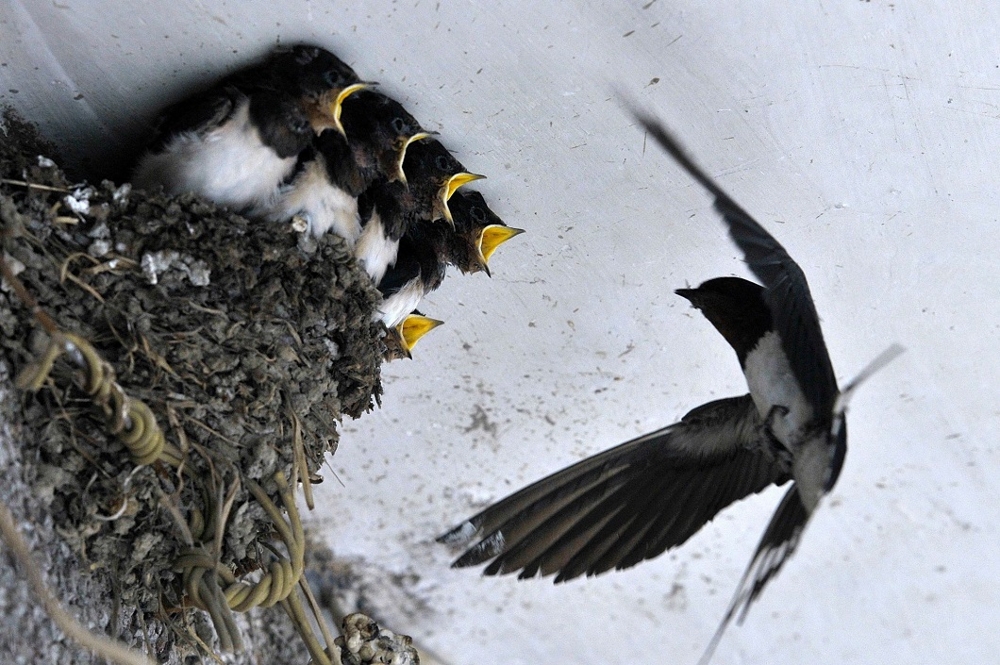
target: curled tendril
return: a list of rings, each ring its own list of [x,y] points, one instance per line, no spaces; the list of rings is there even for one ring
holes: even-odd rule
[[[271,519],[288,553],[288,557],[277,556],[261,579],[254,583],[239,581],[231,570],[213,556],[211,544],[203,544],[183,551],[174,564],[175,570],[182,573],[183,585],[191,603],[210,614],[217,631],[228,629],[231,624],[230,611],[245,612],[256,607],[268,608],[285,601],[292,595],[303,576],[304,568],[305,540],[304,530],[295,505],[294,495],[283,474],[279,472],[275,477],[283,506],[288,515],[287,521],[281,511],[258,484],[248,480],[249,490]],[[224,638],[220,631],[220,643],[239,644],[238,635],[228,635]],[[226,607],[220,607],[217,601],[220,591]]]
[[[107,363],[87,340],[77,335],[57,330],[51,336],[46,350],[38,360],[26,367],[17,380],[18,387],[31,391],[38,391],[50,376],[56,360],[65,353],[84,373],[81,388],[102,412],[109,432],[128,449],[134,463],[141,466],[151,464],[160,458],[165,444],[165,436],[149,406],[142,401],[127,395],[123,388],[116,382],[113,368]]]

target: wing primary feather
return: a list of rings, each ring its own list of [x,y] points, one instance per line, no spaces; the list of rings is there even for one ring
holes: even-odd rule
[[[635,491],[630,488],[633,475],[628,468],[623,468],[610,478],[603,480],[561,507],[542,521],[536,521],[529,525],[524,525],[513,519],[501,529],[507,540],[507,546],[501,554],[501,572],[513,572],[541,558],[549,548],[566,534],[572,534],[577,527],[584,530],[593,522],[605,522],[626,506],[627,502],[622,500],[622,495]]]
[[[663,473],[659,479],[653,478],[637,479],[637,484],[645,488],[634,494],[628,519],[615,524],[605,525],[570,562],[564,569],[563,576],[565,580],[585,573],[589,576],[597,575],[618,565],[622,555],[623,541],[639,539],[655,520],[653,514],[675,495],[683,492],[683,484],[675,473]]]
[[[504,512],[504,520],[491,520],[492,527],[480,541],[453,564],[456,568],[476,565],[501,554],[505,555],[523,545],[523,541],[548,529],[570,528],[571,522],[560,528],[560,523],[577,515],[580,510],[580,504],[586,502],[588,498],[620,486],[625,480],[619,478],[622,468],[605,478],[597,477],[591,482],[574,483],[572,487],[565,485],[556,487],[551,494],[542,496],[519,512]],[[509,568],[503,572],[509,572],[516,568]]]
[[[670,429],[678,425],[672,425],[629,441],[579,462],[540,480],[494,504],[437,538],[438,542],[449,544],[463,544],[469,542],[481,534],[493,532],[513,515],[525,512],[535,504],[549,501],[572,493],[582,486],[598,482],[602,475],[626,466],[640,447],[655,445],[668,436]]]
[[[601,519],[599,528],[585,530],[589,537],[577,539],[575,551],[569,551],[570,542],[564,543],[567,551],[553,550],[558,559],[567,559],[566,563],[558,569],[557,582],[567,581],[582,574],[591,575],[596,574],[593,565],[608,549],[614,545],[615,535],[641,518],[635,504],[644,501],[643,493],[636,488],[643,486],[651,490],[648,468],[641,475],[630,477],[630,482],[620,493],[601,508],[601,513],[607,513],[607,519]]]
[[[564,581],[577,576],[585,571],[576,572],[570,568],[570,564],[573,559],[594,537],[617,513],[609,511],[599,520],[589,520],[586,524],[579,522],[572,530],[565,533],[533,562],[536,566],[535,571],[540,570],[543,576],[558,572],[557,581]]]
[[[618,571],[634,566],[642,561],[654,557],[675,545],[663,538],[663,532],[669,529],[680,517],[686,499],[691,493],[691,480],[698,477],[698,473],[688,473],[686,478],[677,478],[678,488],[685,490],[681,496],[668,496],[656,502],[657,506],[665,509],[650,519],[641,532],[637,531],[626,545],[628,550],[621,553],[614,562],[614,566]],[[682,494],[675,491],[674,495]]]

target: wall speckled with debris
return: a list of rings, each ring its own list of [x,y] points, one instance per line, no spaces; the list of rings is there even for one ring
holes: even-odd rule
[[[680,549],[628,571],[563,585],[490,578],[448,568],[451,553],[432,538],[486,503],[584,456],[671,422],[697,404],[746,390],[735,359],[723,339],[672,290],[720,275],[748,273],[706,198],[636,127],[617,99],[618,89],[658,112],[708,170],[782,242],[808,275],[835,369],[843,383],[892,341],[909,351],[861,389],[850,410],[850,450],[839,484],[814,518],[796,555],[718,650],[717,662],[982,662],[1000,652],[1000,562],[995,555],[1000,508],[993,480],[1000,472],[996,265],[999,75],[992,27],[1000,23],[1000,8],[991,3],[816,3],[578,2],[528,8],[520,3],[244,3],[215,6],[187,0],[123,8],[109,3],[15,1],[0,5],[0,99],[37,123],[81,175],[122,177],[155,110],[189,89],[267,51],[275,42],[313,41],[331,49],[437,130],[465,163],[490,176],[480,188],[506,223],[529,230],[496,254],[492,277],[449,278],[425,307],[446,322],[417,346],[414,359],[386,367],[382,409],[346,426],[311,520],[361,583],[355,600],[448,663],[589,662],[694,662],[710,637],[780,494],[773,489],[731,508]]]

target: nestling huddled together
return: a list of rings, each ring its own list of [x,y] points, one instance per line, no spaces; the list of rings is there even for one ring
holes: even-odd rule
[[[524,231],[507,226],[487,205],[482,195],[463,186],[484,177],[469,171],[397,101],[378,91],[376,84],[362,80],[353,69],[330,52],[315,46],[301,45],[277,50],[263,61],[230,74],[207,89],[164,109],[152,140],[134,170],[133,185],[146,189],[161,187],[167,194],[193,193],[267,223],[288,223],[305,235],[316,238],[331,232],[343,238],[384,298],[374,316],[386,326],[386,359],[408,357],[416,341],[440,323],[416,310],[423,297],[440,286],[450,265],[465,273],[489,272],[488,261],[498,246]]]

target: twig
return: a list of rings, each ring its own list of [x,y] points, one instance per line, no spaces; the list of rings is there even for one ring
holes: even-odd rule
[[[46,191],[64,193],[68,193],[72,191],[71,189],[63,188],[31,183],[25,181],[9,179],[0,179],[0,184],[5,184],[25,187],[29,189],[36,189]]]

